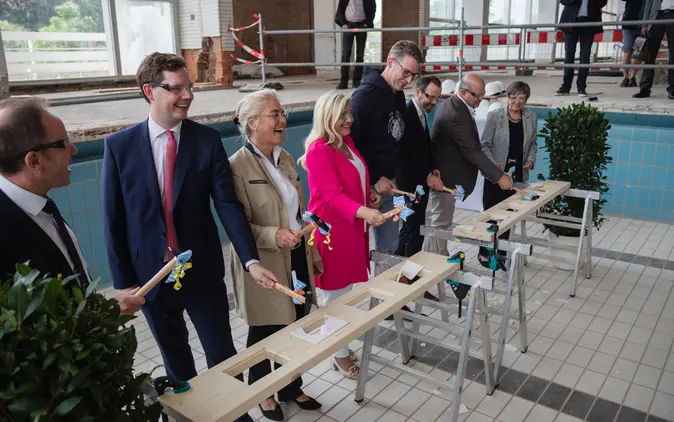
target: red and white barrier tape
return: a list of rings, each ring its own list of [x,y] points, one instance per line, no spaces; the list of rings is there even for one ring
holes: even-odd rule
[[[521,37],[519,33],[509,33],[507,34],[468,34],[464,35],[464,46],[503,45],[519,45],[521,41]],[[564,33],[560,31],[556,32],[527,32],[526,41],[527,44],[564,43]],[[459,35],[437,35],[435,36],[422,36],[422,46],[430,47],[437,46],[459,46]],[[622,42],[622,30],[609,30],[595,35],[594,42]]]
[[[237,28],[233,28],[230,26],[228,26],[228,31],[231,32],[239,32],[250,28],[255,26],[259,24],[260,20],[260,18],[258,14],[257,13],[252,16],[257,19],[256,21],[251,24],[247,26]]]
[[[259,52],[249,47],[243,43],[239,40],[235,33],[230,30],[231,31],[229,31],[239,46],[240,46],[247,52],[257,58],[261,60],[264,60],[264,52],[263,50]]]
[[[490,70],[506,70],[510,68],[517,70],[525,70],[529,69],[536,70],[563,70],[563,67],[557,67],[535,66],[536,65],[526,66],[518,65],[516,66],[464,66],[463,70],[467,71]],[[448,66],[430,65],[422,66],[423,71],[457,71],[459,66]],[[589,70],[598,71],[605,70],[618,71],[622,68],[617,67],[615,68],[592,68]],[[579,70],[579,68],[574,68],[574,70]]]
[[[229,55],[232,59],[237,61],[241,63],[248,64],[258,64],[262,62],[262,60],[252,61],[242,59],[230,53]]]

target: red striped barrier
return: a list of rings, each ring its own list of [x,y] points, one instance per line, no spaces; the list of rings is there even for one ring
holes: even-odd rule
[[[516,65],[508,66],[472,66],[468,65],[463,67],[463,70],[469,71],[488,70],[506,70],[510,68],[517,70],[525,70],[529,69],[540,70],[563,70],[563,67],[555,67],[537,66],[533,65],[529,66]],[[425,71],[458,71],[458,66],[425,65],[421,68]],[[590,68],[590,70],[597,71],[605,70],[618,71],[622,69],[619,66],[614,68]],[[579,70],[579,68],[574,68],[574,70]]]
[[[464,46],[503,45],[519,45],[521,42],[521,33],[508,33],[506,34],[468,34],[464,35]],[[526,37],[526,44],[564,43],[564,34],[561,30],[556,32],[527,32]],[[435,35],[435,36],[422,36],[422,46],[428,47],[451,46],[459,46],[459,35]],[[622,42],[622,30],[609,30],[595,35],[594,42]]]
[[[264,54],[264,50],[259,51],[259,52],[246,45],[238,39],[235,33],[236,32],[253,27],[254,25],[258,24],[260,19],[258,14],[254,14],[254,17],[258,18],[257,22],[254,23],[245,27],[235,28],[228,26],[228,31],[232,36],[238,45],[240,46],[247,52],[259,60],[257,62],[247,61],[240,59],[237,60],[244,63],[258,63],[265,59]]]

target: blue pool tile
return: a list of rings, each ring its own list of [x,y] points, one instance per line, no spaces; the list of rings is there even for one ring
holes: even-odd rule
[[[667,168],[666,173],[665,190],[674,190],[674,168]]]
[[[662,202],[662,212],[665,213],[673,213],[674,211],[674,192],[670,192],[666,191],[663,193]]]
[[[86,210],[86,204],[84,190],[84,183],[72,183],[69,187],[70,193],[71,207],[71,211],[73,214],[85,212]]]
[[[611,209],[611,213],[616,216],[622,217],[624,213],[624,207],[622,206],[612,206]]]
[[[628,168],[627,186],[628,185],[638,186],[639,184],[639,176],[641,168],[639,165],[634,164],[630,164]]]
[[[654,128],[646,127],[635,127],[633,135],[632,140],[640,142],[656,142],[658,139],[658,129]]]
[[[659,130],[658,139],[658,143],[665,144],[674,144],[674,129],[666,128],[660,128]]]
[[[638,188],[631,186],[627,186],[626,188],[625,197],[625,201],[624,205],[627,207],[636,208],[637,203],[638,189]]]
[[[634,219],[636,215],[636,210],[633,208],[628,208],[626,207],[623,213],[623,217],[626,218]]]
[[[107,264],[105,265],[98,266],[97,271],[98,275],[101,279],[101,284],[106,283],[111,281],[111,276],[109,267]]]
[[[619,144],[619,151],[617,155],[617,162],[620,163],[626,163],[630,161],[630,154],[632,145],[632,141],[621,141]]]
[[[629,167],[629,165],[625,164],[619,164],[616,166],[616,170],[615,183],[619,185],[625,185],[627,182],[627,175]]]
[[[80,213],[72,215],[74,223],[73,229],[78,240],[81,241],[89,241],[91,237],[90,232],[89,225],[86,213]]]
[[[616,164],[611,163],[607,165],[607,169],[605,173],[606,178],[607,177],[606,181],[609,183],[615,183]],[[533,174],[530,176],[534,176]]]
[[[103,160],[101,159],[95,161],[97,170],[98,171],[99,179],[102,172],[102,166]]]
[[[661,166],[663,167],[667,165],[669,153],[669,147],[666,145],[657,145],[656,151],[655,164],[657,166]]]
[[[632,142],[631,149],[630,157],[629,160],[631,164],[641,164],[641,161],[643,153],[643,143],[639,142]]]
[[[104,239],[99,237],[98,239],[94,239],[93,243],[94,257],[95,255],[96,265],[108,264],[108,258],[105,246]]]
[[[616,185],[614,189],[613,190],[613,204],[619,206],[624,206],[625,202],[626,191],[626,187],[623,185]]]
[[[655,160],[655,156],[656,144],[650,143],[647,143],[643,144],[642,165],[653,165]]]
[[[656,211],[648,211],[647,219],[651,221],[659,221],[660,219],[660,213]]]
[[[664,213],[660,215],[660,219],[659,221],[663,223],[670,223],[668,224],[674,223],[674,214],[670,213]]]
[[[638,113],[638,114],[634,115],[636,116],[636,125],[638,126],[642,126],[646,127],[648,126],[652,126],[650,123],[650,116],[651,115]]]
[[[654,127],[663,128],[674,128],[674,116],[668,115],[650,115],[650,125]]]
[[[650,197],[648,205],[648,210],[653,212],[660,211],[662,206],[663,191],[659,190],[651,190],[650,193]]]
[[[669,147],[669,151],[667,165],[669,167],[674,167],[674,145],[673,145]]]
[[[637,192],[638,192],[637,197],[637,204],[636,208],[639,209],[647,209],[649,204],[650,190],[649,188],[639,188]]]
[[[613,125],[609,132],[609,140],[620,141],[628,141],[632,140],[634,130],[632,127],[620,125]]]
[[[71,176],[71,183],[74,183],[92,180],[97,180],[97,171],[95,162],[83,162],[81,163],[73,164],[70,166],[72,171]]]
[[[643,220],[647,218],[648,212],[646,209],[637,209],[635,213],[635,217],[638,219]]]
[[[665,168],[661,167],[654,167],[653,170],[653,174],[651,186],[652,189],[663,189],[665,184]]]
[[[653,167],[649,166],[642,166],[641,168],[640,166],[639,186],[642,187],[650,187],[652,182]]]
[[[91,238],[93,239],[102,238],[104,235],[104,227],[103,222],[102,215],[100,210],[93,210],[88,213],[89,222],[91,229]]]
[[[617,125],[634,125],[637,123],[637,119],[636,114],[632,113],[614,113],[613,123]]]
[[[101,203],[99,183],[96,181],[85,182],[85,192],[87,207],[88,210],[99,209],[101,208]]]
[[[69,191],[67,187],[60,187],[62,188],[55,189],[51,191],[52,197],[59,210],[62,215],[66,215],[71,213],[71,207],[70,200]]]
[[[95,261],[94,260],[93,249],[90,242],[80,242],[79,245],[82,252],[83,257],[86,263],[88,268],[91,269],[94,265]]]

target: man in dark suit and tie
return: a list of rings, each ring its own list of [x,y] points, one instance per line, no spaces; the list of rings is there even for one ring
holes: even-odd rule
[[[495,166],[482,150],[475,120],[475,110],[485,96],[485,83],[477,74],[467,74],[461,80],[457,94],[438,106],[431,135],[431,149],[436,169],[438,169],[444,186],[451,188],[461,184],[465,192],[466,197],[473,192],[478,174],[478,169],[488,179],[499,184],[502,189],[511,190],[513,186],[510,176]],[[452,224],[455,207],[454,197],[448,193],[432,190],[429,197],[427,226],[447,228]],[[424,243],[424,250],[443,255],[448,255],[447,241],[428,236]]]
[[[102,194],[106,244],[114,286],[121,289],[144,285],[172,256],[172,251],[192,250],[192,268],[187,271],[180,290],[176,291],[171,286],[160,283],[147,294],[147,302],[142,309],[161,351],[168,376],[178,381],[189,380],[197,375],[183,313],[188,312],[200,338],[209,368],[236,354],[231,334],[222,247],[211,209],[211,198],[216,212],[244,266],[259,284],[271,289],[275,278],[273,273],[261,266],[250,226],[246,219],[243,207],[235,195],[229,162],[218,131],[187,119],[188,110],[194,97],[185,61],[174,54],[153,53],[144,59],[137,72],[137,82],[150,106],[150,116],[141,123],[106,138],[102,176]],[[252,420],[246,413],[239,420]]]
[[[0,102],[0,233],[0,284],[12,278],[17,264],[29,261],[30,267],[53,276],[61,275],[65,278],[77,274],[76,283],[82,288],[86,288],[91,280],[87,270],[87,266],[74,233],[66,223],[53,200],[47,196],[50,190],[70,184],[70,164],[77,149],[70,140],[62,121],[48,112],[42,101],[36,99],[22,100],[12,99]],[[122,314],[132,314],[137,312],[145,301],[143,297],[133,296],[134,290],[116,296]]]
[[[441,94],[441,81],[435,76],[423,76],[417,80],[414,97],[407,103],[406,128],[405,133],[400,143],[400,162],[397,168],[395,176],[399,190],[414,193],[417,185],[422,185],[426,193],[422,196],[420,202],[413,205],[414,212],[401,226],[396,254],[401,256],[410,257],[422,249],[423,237],[420,233],[420,228],[424,222],[429,193],[429,187],[438,190],[442,190],[442,185],[431,152],[430,136],[426,114],[431,112],[437,103]]]

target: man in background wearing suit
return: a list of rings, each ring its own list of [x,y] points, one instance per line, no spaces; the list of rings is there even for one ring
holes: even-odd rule
[[[659,25],[649,25],[641,27],[641,35],[648,38],[649,50],[649,55],[645,64],[655,64],[664,35],[667,34],[669,56],[667,61],[670,65],[674,64],[674,24],[661,24]],[[674,0],[644,0],[643,20],[657,20],[674,19]],[[651,90],[654,81],[655,69],[643,69],[639,85],[640,91],[632,96],[635,98],[646,98],[650,96]],[[674,101],[674,69],[668,69],[668,98]]]
[[[339,0],[338,6],[335,16],[335,23],[343,29],[373,28],[376,10],[376,0]],[[368,32],[346,32],[342,34],[342,52],[341,59],[342,63],[349,63],[351,60],[354,38],[356,42],[356,55],[355,62],[359,63],[363,62]],[[341,68],[341,75],[340,82],[336,89],[347,89],[350,70],[350,66],[344,64]],[[355,66],[353,76],[353,88],[359,88],[363,73],[363,66]]]
[[[12,278],[17,264],[29,261],[30,267],[53,276],[60,274],[65,277],[77,274],[77,284],[82,288],[86,288],[91,280],[76,237],[61,215],[53,200],[47,196],[50,190],[70,185],[70,172],[69,165],[78,149],[72,144],[62,121],[48,112],[43,102],[37,99],[18,100],[13,99],[0,101],[0,230],[3,234],[0,239],[0,284]],[[134,290],[116,296],[122,314],[134,314],[146,300],[142,297],[133,296]]]
[[[431,149],[435,164],[435,168],[439,170],[443,185],[452,188],[460,184],[465,192],[466,197],[473,192],[478,174],[478,169],[488,179],[497,183],[503,190],[510,190],[513,186],[510,176],[495,166],[482,150],[475,120],[475,108],[478,107],[485,94],[485,83],[477,74],[467,74],[461,79],[457,95],[445,101],[439,106],[434,119],[434,124],[431,135]],[[429,197],[427,225],[432,227],[447,228],[451,226],[455,207],[455,199],[450,193],[432,190]],[[425,237],[424,250],[443,255],[448,255],[447,241],[433,237]]]
[[[142,309],[161,351],[168,376],[179,381],[189,380],[197,375],[183,312],[187,311],[195,327],[204,350],[208,367],[212,367],[236,354],[231,334],[227,293],[224,281],[224,263],[222,247],[211,209],[211,201],[244,267],[259,284],[271,289],[276,278],[273,273],[261,266],[250,226],[246,219],[243,207],[235,195],[229,162],[218,131],[187,119],[188,111],[194,96],[185,60],[173,54],[153,53],[143,60],[137,73],[137,82],[150,106],[150,116],[141,123],[106,138],[102,176],[102,194],[106,244],[113,281],[117,288],[134,288],[145,283],[172,258],[172,251],[192,250],[192,268],[187,271],[180,290],[176,291],[172,285],[158,284],[147,294],[147,302]],[[245,414],[238,420],[251,421],[250,415]]]

